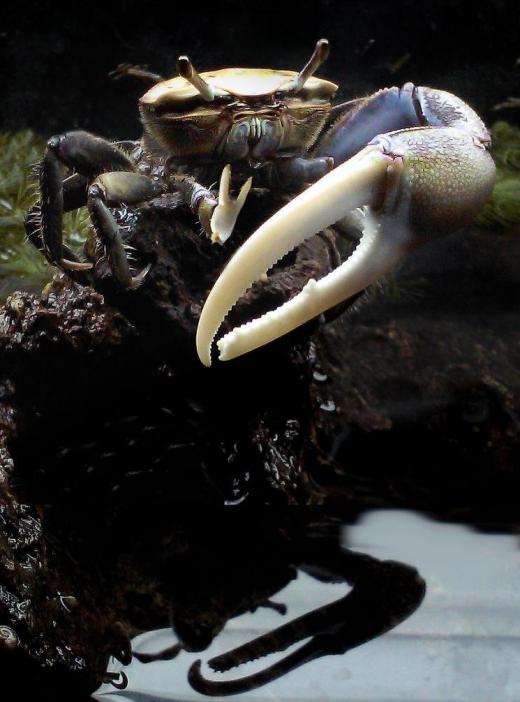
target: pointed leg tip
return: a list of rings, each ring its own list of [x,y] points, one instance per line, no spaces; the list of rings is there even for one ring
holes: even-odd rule
[[[80,271],[91,270],[93,269],[93,264],[89,262],[72,261],[68,259],[62,258],[59,262],[59,266],[65,269],[72,270]]]
[[[152,264],[148,263],[142,270],[138,275],[133,278],[130,285],[130,289],[135,290],[139,288],[142,284],[147,276],[151,268]]]

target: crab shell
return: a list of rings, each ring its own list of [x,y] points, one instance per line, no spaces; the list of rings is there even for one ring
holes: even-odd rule
[[[240,120],[260,116],[264,119],[281,122],[283,134],[279,150],[294,153],[306,152],[315,141],[330,112],[332,99],[338,87],[335,83],[316,77],[309,77],[296,96],[290,94],[291,87],[298,76],[297,72],[286,70],[239,68],[229,68],[201,73],[200,77],[212,90],[214,97],[212,101],[206,100],[192,83],[180,76],[159,83],[151,88],[139,101],[147,147],[158,149],[175,158],[209,160],[217,158],[224,151],[226,138],[233,124]]]

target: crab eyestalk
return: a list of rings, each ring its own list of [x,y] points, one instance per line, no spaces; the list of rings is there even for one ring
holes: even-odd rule
[[[178,57],[177,64],[177,69],[180,76],[184,78],[195,87],[205,101],[212,102],[215,97],[215,93],[212,87],[202,78],[193,65],[188,56],[183,55]]]
[[[285,90],[287,94],[296,95],[303,87],[306,82],[328,58],[330,49],[329,48],[329,43],[327,39],[320,39],[316,44],[315,48],[311,57],[304,67],[299,73],[288,85]]]
[[[229,360],[276,339],[365,288],[391,269],[408,250],[436,236],[444,235],[469,223],[490,195],[494,182],[495,168],[489,153],[468,133],[455,127],[403,129],[377,138],[356,155],[332,171],[289,203],[260,227],[234,255],[211,291],[203,309],[197,331],[197,351],[203,364],[210,366],[212,341],[224,318],[240,296],[280,258],[312,235],[338,221],[356,208],[365,207],[363,234],[358,247],[346,262],[319,281],[310,281],[302,292],[276,310],[233,330],[218,342],[221,360]]]

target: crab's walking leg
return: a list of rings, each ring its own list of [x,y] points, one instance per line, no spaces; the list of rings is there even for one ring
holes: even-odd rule
[[[92,179],[104,171],[133,171],[133,165],[126,155],[114,145],[100,138],[83,131],[75,131],[50,138],[47,144],[47,150],[41,163],[39,172],[40,192],[40,226],[44,252],[51,264],[74,271],[92,269],[92,263],[78,262],[77,257],[69,257],[64,254],[63,245],[63,225],[62,220],[63,212],[72,208],[64,200],[64,188],[61,168],[63,164],[86,179]],[[80,204],[85,204],[87,197],[85,180],[83,194],[83,200]]]
[[[160,195],[162,191],[161,186],[143,175],[127,172],[113,172],[100,175],[89,188],[87,205],[96,233],[104,247],[110,267],[116,279],[123,288],[135,289],[140,285],[149,270],[149,266],[145,267],[137,276],[133,276],[118,225],[107,205],[124,202],[129,205],[136,204]]]
[[[39,175],[41,200],[40,201],[40,221],[43,250],[48,260],[52,263],[71,270],[89,270],[93,264],[79,261],[75,255],[70,256],[70,249],[64,254],[63,235],[63,221],[64,203],[63,182],[60,163],[52,151],[48,151],[45,155],[40,166],[40,171]]]
[[[114,70],[110,71],[108,75],[114,80],[120,80],[121,78],[134,77],[156,84],[166,79],[164,77],[156,73],[150,71],[147,66],[136,65],[128,63],[120,63]]]
[[[77,264],[76,270],[68,269],[69,276],[77,282],[83,285],[88,285],[92,283],[92,277],[89,270],[91,266],[82,262],[73,250],[58,240],[53,240],[47,228],[45,237],[42,229],[43,223],[53,231],[57,231],[61,228],[52,226],[52,218],[47,217],[42,224],[41,207],[40,200],[28,212],[24,222],[27,238],[38,250],[43,252],[48,260],[54,263],[54,256],[62,256],[68,263]],[[75,174],[62,181],[60,169],[56,169],[53,174],[52,179],[46,178],[47,187],[55,192],[62,199],[63,205],[62,211],[66,212],[86,206],[88,181],[83,175]],[[61,216],[58,210],[57,214],[60,221]]]
[[[248,179],[241,187],[237,197],[233,198],[230,193],[231,181],[231,168],[229,164],[224,167],[221,175],[218,200],[213,196],[212,192],[188,176],[176,176],[175,180],[176,188],[198,218],[204,230],[213,242],[223,244],[228,239],[232,232],[251,187],[252,178]]]

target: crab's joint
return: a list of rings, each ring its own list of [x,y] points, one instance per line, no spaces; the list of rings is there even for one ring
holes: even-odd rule
[[[75,130],[51,137],[47,142],[48,152],[54,154],[61,162],[81,175],[92,178],[106,171],[133,171],[134,167],[131,161],[125,153],[115,145],[101,138],[81,130]]]
[[[354,156],[333,170],[290,202],[262,225],[234,255],[213,287],[204,306],[197,331],[197,353],[206,366],[211,365],[211,344],[224,318],[244,292],[283,256],[311,236],[341,220],[356,208],[363,208],[361,240],[347,261],[318,281],[310,281],[301,292],[276,310],[234,329],[217,342],[221,360],[229,360],[269,343],[360,292],[392,269],[408,250],[430,239],[456,230],[470,222],[490,195],[494,183],[495,168],[488,151],[475,147],[471,133],[452,127],[432,128],[428,127],[402,130],[378,137]]]

